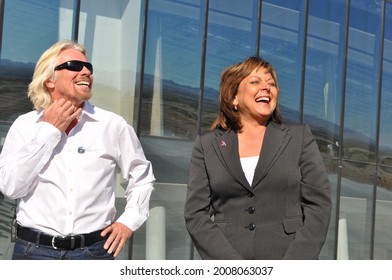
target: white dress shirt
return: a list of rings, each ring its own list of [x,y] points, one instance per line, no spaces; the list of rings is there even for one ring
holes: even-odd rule
[[[89,102],[85,102],[84,108],[77,124],[68,135],[46,122],[42,121],[43,111],[33,111],[18,117],[9,130],[0,157],[0,192],[13,199],[20,199],[17,211],[17,221],[23,226],[33,228],[52,235],[63,235],[87,233],[102,229],[113,222],[116,214],[115,201],[116,178],[118,169],[128,182],[125,192],[127,203],[124,211],[117,220],[135,231],[145,222],[149,213],[149,202],[155,179],[153,173],[151,163],[146,159],[139,140],[132,127],[120,116],[108,111],[92,106]]]

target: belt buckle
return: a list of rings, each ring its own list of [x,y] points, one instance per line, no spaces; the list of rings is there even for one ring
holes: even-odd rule
[[[57,237],[61,237],[59,236],[53,236],[52,238],[51,245],[52,243],[52,248],[53,248],[57,250],[59,248],[55,246],[55,240]]]
[[[51,245],[52,243],[52,248],[57,249],[55,250],[60,249],[71,250],[75,249],[75,236],[65,236],[67,237],[57,235],[52,237]],[[65,241],[70,241],[70,247],[66,246],[62,248],[58,248],[55,244],[56,242],[56,238],[60,238],[64,240]]]

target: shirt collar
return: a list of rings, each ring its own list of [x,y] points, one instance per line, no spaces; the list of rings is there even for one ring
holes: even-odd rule
[[[98,120],[96,113],[95,108],[90,102],[86,101],[85,100],[83,110],[81,116],[85,115],[94,120]]]
[[[95,110],[95,108],[89,101],[85,101],[84,104],[80,119],[81,118],[85,115],[90,118],[94,120],[98,120]],[[42,121],[44,109],[41,109],[37,111],[37,117],[36,122]]]

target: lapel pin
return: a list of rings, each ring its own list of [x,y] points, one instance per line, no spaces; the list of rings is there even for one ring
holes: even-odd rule
[[[224,146],[226,146],[226,144],[224,140],[221,140],[221,144],[222,148]]]

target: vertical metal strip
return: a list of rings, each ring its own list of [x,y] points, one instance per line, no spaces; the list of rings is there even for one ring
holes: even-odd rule
[[[337,185],[336,204],[335,230],[335,242],[334,259],[337,259],[338,239],[339,226],[340,210],[341,182],[342,176],[342,170],[343,152],[344,144],[343,146],[344,136],[344,129],[345,121],[344,123],[345,111],[345,100],[347,68],[348,39],[349,33],[350,7],[350,0],[346,0],[346,5],[345,28],[344,40],[343,65],[342,74],[341,103],[340,122],[339,145],[338,161],[339,166],[338,171]]]
[[[204,96],[205,73],[206,65],[207,42],[208,31],[208,27],[209,5],[209,0],[204,0],[204,26],[202,40],[202,49],[201,60],[200,85],[200,92],[198,108],[198,116],[197,131],[197,135],[201,135],[202,121],[203,104]]]
[[[144,88],[144,72],[145,66],[146,46],[147,30],[148,14],[149,0],[144,0],[144,10],[143,18],[142,35],[141,56],[140,65],[139,92],[137,92],[137,86],[135,89],[135,99],[138,98],[138,102],[136,118],[136,127],[134,127],[137,137],[140,138],[141,128],[142,102],[143,98],[142,99],[142,95]],[[133,260],[133,255],[134,233],[129,240],[128,245],[128,260]]]
[[[305,79],[306,67],[307,41],[308,25],[309,5],[309,0],[306,0],[305,3],[304,16],[303,39],[302,52],[301,71],[300,92],[300,113],[299,120],[300,118],[300,123],[303,123],[304,109],[304,95]]]
[[[3,26],[4,20],[4,14],[5,0],[0,0],[0,57],[1,59],[2,44],[3,32],[4,24]]]
[[[135,131],[138,137],[140,137],[141,129],[141,123],[143,99],[142,97],[144,89],[144,76],[146,51],[147,31],[148,14],[149,4],[149,0],[145,0],[143,24],[142,29],[142,41],[141,52],[140,73],[140,78],[139,82],[140,84],[139,88],[139,92],[135,92],[135,97],[138,96],[138,106],[136,122],[136,127]]]
[[[72,36],[72,40],[76,42],[78,41],[79,29],[80,14],[81,0],[75,0],[74,3],[73,23]]]
[[[381,105],[382,91],[383,62],[384,50],[384,37],[385,31],[386,9],[386,1],[384,0],[382,5],[381,14],[381,28],[379,46],[380,46],[379,53],[378,86],[377,90],[378,94],[377,109],[376,132],[375,133],[375,162],[374,183],[373,187],[372,208],[371,231],[370,254],[370,260],[374,259],[374,253],[375,231],[376,207],[377,195],[378,181],[379,159],[379,153],[380,131]]]
[[[256,46],[255,55],[258,56],[260,55],[260,48],[261,32],[261,28],[262,10],[262,0],[259,0],[258,2],[258,6],[257,23],[256,40]]]

